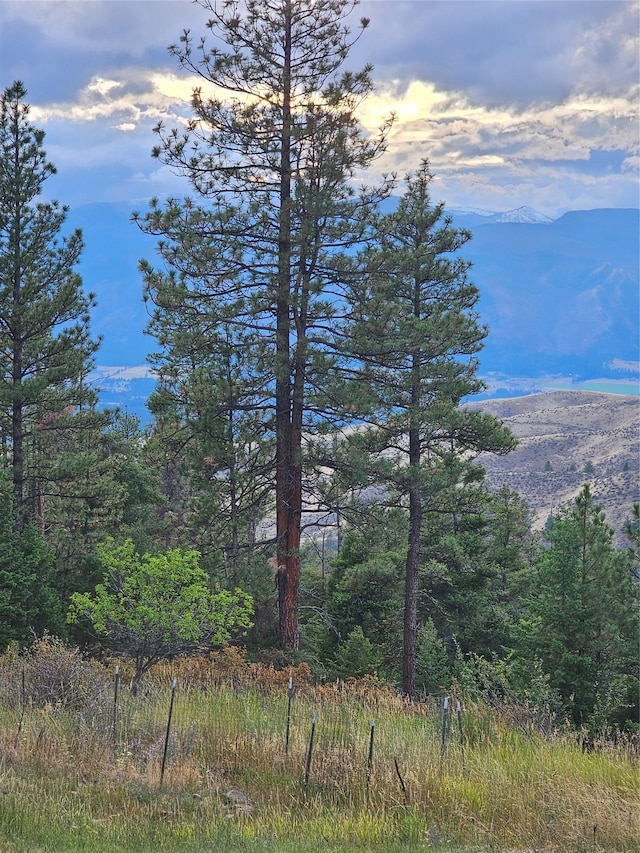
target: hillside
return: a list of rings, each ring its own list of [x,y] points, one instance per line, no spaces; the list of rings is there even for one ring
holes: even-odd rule
[[[527,501],[534,515],[534,527],[542,527],[550,513],[571,502],[585,483],[590,482],[595,498],[605,511],[608,522],[617,532],[621,531],[633,503],[640,501],[640,399],[636,397],[578,391],[560,391],[523,397],[486,401],[474,405],[501,418],[519,440],[518,448],[506,457],[484,455],[480,458],[486,469],[490,486],[497,488],[504,484],[516,491]],[[593,473],[585,473],[585,466],[593,466]]]

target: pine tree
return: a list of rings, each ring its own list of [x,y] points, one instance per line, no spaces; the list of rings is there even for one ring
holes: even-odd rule
[[[238,584],[243,571],[251,567],[256,526],[272,506],[270,495],[272,487],[273,443],[268,440],[269,416],[263,400],[265,377],[260,339],[222,319],[219,312],[203,308],[195,322],[192,301],[189,318],[174,308],[172,316],[181,318],[175,325],[169,325],[167,317],[157,312],[149,327],[157,330],[166,346],[165,352],[150,356],[158,375],[158,386],[150,400],[150,409],[155,418],[155,435],[162,434],[165,454],[175,462],[177,475],[186,485],[181,502],[185,532],[197,546],[211,570],[217,567],[234,584]]]
[[[53,484],[63,476],[60,454],[51,455],[52,444],[82,427],[92,428],[107,421],[95,412],[96,393],[85,381],[98,345],[89,335],[89,313],[94,304],[94,296],[83,292],[81,279],[74,269],[79,260],[83,245],[79,230],[59,239],[68,209],[55,202],[38,202],[46,180],[56,173],[43,148],[44,132],[31,125],[25,87],[17,81],[3,93],[0,111],[0,405],[4,446],[9,446],[15,506],[15,528],[20,533],[29,517],[44,531],[46,500],[58,490]]]
[[[469,457],[481,451],[506,452],[515,444],[508,431],[495,418],[459,405],[462,400],[482,390],[475,357],[487,332],[479,323],[475,309],[480,295],[468,278],[469,263],[457,254],[470,238],[470,233],[453,228],[442,204],[432,205],[429,191],[432,177],[426,160],[416,172],[408,176],[405,191],[395,212],[379,217],[371,245],[360,257],[361,279],[355,278],[349,298],[353,317],[345,347],[345,369],[353,378],[345,387],[369,427],[353,438],[353,442],[366,446],[371,464],[383,484],[408,503],[409,523],[405,578],[403,689],[410,697],[415,693],[418,623],[418,591],[423,529],[427,513],[455,518],[465,494],[460,488],[482,478],[482,470],[470,464]]]
[[[599,702],[608,701],[610,713],[620,696],[614,696],[620,684],[634,678],[637,701],[638,591],[628,553],[616,550],[613,544],[613,531],[608,525],[587,484],[576,498],[574,507],[558,514],[548,535],[549,547],[543,550],[535,565],[530,595],[520,628],[519,650],[522,656],[540,661],[552,687],[557,690],[576,725],[589,722]]]
[[[24,643],[47,630],[59,635],[64,628],[64,615],[59,598],[53,587],[54,577],[54,553],[38,533],[33,522],[28,521],[20,532],[15,531],[13,505],[13,489],[4,472],[0,471],[0,649],[4,649],[11,642]]]
[[[212,48],[204,39],[196,44],[188,30],[171,50],[184,69],[199,76],[205,85],[193,92],[193,117],[184,133],[158,126],[159,141],[153,155],[187,178],[204,205],[169,203],[163,211],[157,204],[139,224],[147,231],[162,236],[161,252],[171,271],[159,278],[148,268],[144,269],[149,294],[176,329],[194,308],[196,318],[206,317],[212,333],[229,322],[259,339],[265,376],[259,393],[249,387],[242,396],[254,395],[265,416],[256,437],[275,440],[275,502],[279,623],[283,647],[297,649],[299,642],[300,541],[303,509],[303,436],[314,429],[322,415],[316,405],[316,394],[331,367],[333,340],[338,321],[337,294],[341,281],[337,256],[360,238],[363,221],[379,194],[353,191],[352,180],[383,148],[384,133],[366,138],[354,117],[357,106],[371,90],[370,66],[357,73],[340,70],[355,39],[345,21],[357,3],[346,0],[248,0],[244,3],[201,1],[211,16],[207,25],[217,40]],[[169,350],[175,342],[158,336]]]

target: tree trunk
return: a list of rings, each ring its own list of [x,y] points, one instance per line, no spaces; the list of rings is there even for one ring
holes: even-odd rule
[[[403,674],[402,678],[403,692],[406,696],[413,698],[415,694],[415,688],[417,657],[417,611],[419,580],[420,546],[422,519],[422,503],[418,485],[414,485],[410,492],[408,547],[405,575],[405,594],[404,617],[403,650]]]
[[[14,529],[20,533],[24,527],[24,468],[23,445],[23,403],[21,397],[22,371],[22,346],[20,317],[21,313],[21,291],[22,281],[19,248],[16,248],[16,256],[14,260],[13,283],[13,340],[12,389],[14,396],[12,404],[11,424],[12,434],[12,474],[14,494],[14,505],[15,516]],[[16,227],[16,231],[20,231],[20,219],[18,215]]]
[[[292,179],[291,156],[291,55],[292,13],[289,7],[286,12],[283,75],[283,107],[280,170],[280,211],[278,253],[278,291],[276,311],[276,514],[277,552],[277,576],[280,638],[283,649],[298,649],[299,546],[300,532],[298,507],[299,503],[296,462],[296,451],[292,422],[292,397],[290,351],[291,270],[290,265],[291,243],[291,183]]]
[[[418,358],[413,356],[413,375],[411,393],[411,406],[409,418],[409,519],[408,546],[405,575],[405,596],[403,638],[403,693],[412,699],[415,694],[415,688],[417,657],[417,616],[421,530],[422,526],[421,467],[420,416],[420,379]],[[420,316],[419,291],[415,296],[414,312],[416,316]]]

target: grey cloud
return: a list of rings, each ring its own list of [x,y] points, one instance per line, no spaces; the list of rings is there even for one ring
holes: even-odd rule
[[[637,144],[637,100],[627,94],[638,81],[638,5],[618,0],[363,0],[353,19],[354,30],[361,14],[371,18],[371,26],[353,49],[347,64],[354,69],[371,60],[376,82],[396,81],[400,92],[414,79],[433,85],[444,96],[413,123],[410,114],[392,140],[384,167],[401,172],[416,166],[421,156],[432,158],[439,190],[448,203],[499,209],[529,204],[551,214],[577,206],[637,206],[637,183],[629,170],[629,155]],[[204,35],[207,13],[189,0],[45,0],[0,0],[0,85],[23,78],[31,101],[46,116],[47,152],[59,168],[58,187],[66,176],[69,193],[59,191],[60,201],[75,204],[97,198],[110,199],[178,192],[178,181],[148,156],[154,140],[151,128],[159,116],[171,113],[168,122],[189,108],[153,90],[150,73],[180,74],[179,65],[167,54],[167,46],[177,41],[184,27]],[[581,94],[598,96],[599,105],[621,95],[620,113],[575,108],[569,102]],[[116,81],[118,87],[104,92],[88,85],[97,78]],[[610,159],[595,160],[595,148],[612,151]],[[548,106],[568,104],[566,110],[550,114]],[[81,120],[71,120],[71,109],[79,110]],[[116,128],[136,127],[128,134]]]
[[[15,79],[22,79],[27,87],[30,99],[39,104],[70,100],[96,75],[101,76],[133,66],[166,70],[176,66],[168,54],[168,45],[178,39],[183,29],[191,24],[204,24],[204,12],[197,16],[190,0],[128,0],[124,2],[84,2],[77,0],[20,2],[0,0],[0,76],[3,88]]]
[[[359,9],[371,19],[370,29],[356,46],[358,60],[375,57],[375,77],[380,80],[415,78],[435,82],[440,89],[462,91],[487,104],[523,104],[563,100],[572,91],[590,85],[605,90],[638,82],[637,51],[632,38],[638,31],[638,6],[625,0],[508,0],[421,0],[417,2],[389,0],[365,0]]]
[[[192,22],[204,24],[205,13],[199,9],[199,15],[190,0],[138,0],[91,2],[76,0],[2,0],[1,7],[2,18],[6,22],[37,26],[47,33],[48,39],[62,50],[66,47],[74,52],[98,51],[102,54],[125,54],[131,57],[143,57],[149,45],[165,47],[179,37],[181,30]]]

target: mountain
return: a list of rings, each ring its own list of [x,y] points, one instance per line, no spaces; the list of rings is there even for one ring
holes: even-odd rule
[[[453,208],[449,211],[461,227],[474,227],[478,225],[501,223],[548,224],[553,223],[553,219],[527,206],[522,206],[516,209],[502,212],[493,212],[474,209],[467,209]]]
[[[97,293],[98,306],[92,317],[93,332],[103,338],[98,360],[103,365],[125,365],[130,366],[143,364],[154,341],[144,336],[144,329],[149,319],[142,296],[142,279],[138,269],[139,260],[144,257],[151,259],[155,251],[155,239],[144,234],[130,221],[135,206],[122,203],[98,203],[79,207],[69,212],[68,224],[71,228],[82,228],[85,245],[79,269],[84,281],[85,289]]]
[[[571,212],[553,221],[527,207],[501,213],[451,210],[454,225],[471,229],[474,238],[463,247],[463,256],[473,262],[471,277],[480,290],[479,315],[490,331],[480,358],[480,374],[487,379],[490,397],[528,394],[565,383],[572,387],[594,380],[606,380],[611,390],[626,379],[628,393],[636,393],[639,370],[639,256],[640,212],[635,209],[603,209]],[[79,269],[87,289],[97,294],[98,306],[93,315],[93,332],[102,336],[96,379],[103,388],[102,402],[120,405],[148,421],[144,403],[154,383],[144,364],[156,342],[143,333],[149,317],[142,296],[142,279],[137,267],[141,257],[157,264],[156,241],[130,222],[134,205],[102,203],[71,209],[68,226],[83,229],[86,246]]]
[[[498,372],[529,377],[558,374],[584,380],[601,377],[622,378],[625,365],[638,376],[639,346],[639,257],[640,211],[631,209],[613,209],[571,212],[548,224],[496,223],[477,225],[473,231],[473,239],[465,248],[465,255],[473,261],[472,277],[482,293],[478,311],[489,328],[489,336],[481,360],[481,372]]]
[[[605,511],[608,524],[616,531],[618,544],[624,545],[623,527],[635,502],[640,502],[640,398],[621,395],[568,391],[470,404],[502,419],[518,440],[517,449],[505,456],[481,455],[480,460],[485,468],[489,485],[494,488],[506,485],[526,500],[533,514],[534,527],[542,528],[549,514],[571,504],[585,483],[589,482],[596,501]]]
[[[92,329],[94,336],[101,336],[102,342],[97,358],[98,367],[92,378],[101,390],[100,399],[104,406],[119,407],[140,418],[143,424],[151,419],[145,404],[155,385],[146,361],[147,355],[152,349],[154,341],[143,333],[149,319],[142,292],[142,279],[137,267],[141,258],[153,259],[155,251],[155,240],[142,233],[130,220],[135,206],[122,203],[99,203],[82,206],[69,212],[68,221],[69,228],[82,228],[85,245],[79,270],[83,278],[85,289],[96,294],[98,305],[92,316]]]

